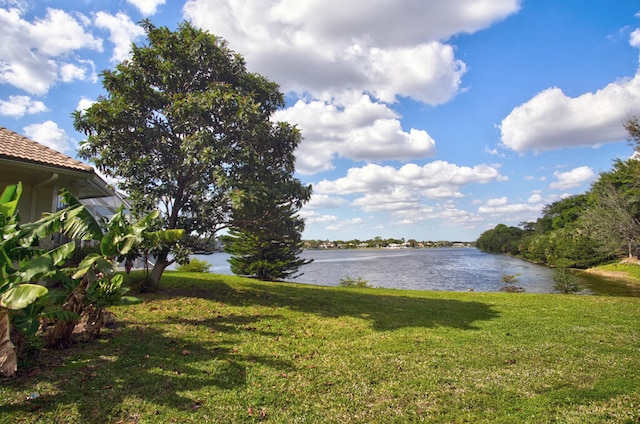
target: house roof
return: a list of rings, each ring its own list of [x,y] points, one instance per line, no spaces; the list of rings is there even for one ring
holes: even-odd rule
[[[94,173],[93,168],[89,165],[83,163],[48,147],[27,138],[4,127],[0,126],[0,158],[24,162],[39,164],[59,168],[90,173]]]

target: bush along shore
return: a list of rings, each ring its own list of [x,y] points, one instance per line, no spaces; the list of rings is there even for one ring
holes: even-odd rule
[[[24,345],[18,375],[0,383],[0,423],[95,423],[318,422],[335,423],[406,422],[543,423],[636,423],[640,418],[640,298],[516,293],[472,293],[407,291],[353,287],[324,287],[285,283],[267,283],[245,278],[198,273],[166,272],[158,294],[141,294],[142,304],[109,307],[116,321],[98,340],[62,350],[41,348],[37,338]]]

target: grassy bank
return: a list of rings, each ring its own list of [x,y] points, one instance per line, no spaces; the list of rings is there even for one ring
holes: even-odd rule
[[[640,263],[636,260],[626,259],[621,261],[614,263],[599,266],[588,269],[586,272],[595,274],[610,278],[622,280],[640,285]]]
[[[267,283],[227,276],[169,273],[164,277],[162,294],[145,296],[144,304],[112,309],[118,320],[117,328],[107,331],[100,341],[64,351],[45,351],[27,363],[18,378],[0,383],[0,423],[38,422],[151,423],[266,422],[281,423],[460,422],[513,423],[636,423],[640,418],[640,298],[488,293],[417,292],[380,289],[330,288],[304,285]]]

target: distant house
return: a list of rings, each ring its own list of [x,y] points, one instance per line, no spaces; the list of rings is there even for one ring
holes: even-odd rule
[[[19,203],[19,211],[21,220],[26,222],[38,220],[44,212],[53,212],[62,206],[58,195],[60,188],[66,188],[87,207],[96,217],[112,215],[116,208],[125,202],[120,195],[110,188],[106,182],[96,174],[92,167],[41,144],[0,126],[0,194],[6,186],[22,182],[23,193]]]

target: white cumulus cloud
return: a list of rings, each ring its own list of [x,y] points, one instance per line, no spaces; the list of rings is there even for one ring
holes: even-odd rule
[[[540,203],[544,202],[544,199],[541,194],[540,191],[535,191],[529,198],[527,201],[530,203]]]
[[[311,174],[333,168],[333,159],[340,157],[360,161],[399,160],[404,161],[432,156],[435,154],[435,142],[426,131],[414,129],[404,130],[401,126],[399,117],[387,105],[373,102],[368,95],[350,91],[326,100],[298,101],[290,108],[277,112],[274,119],[296,124],[301,131],[304,139],[298,149],[296,167],[301,174]]]
[[[317,97],[324,91],[338,92],[348,89],[368,92],[387,102],[394,101],[397,96],[411,97],[424,103],[435,104],[444,103],[460,90],[461,76],[467,71],[464,63],[455,57],[453,48],[443,42],[455,34],[475,32],[518,11],[520,2],[516,0],[495,0],[491,1],[467,0],[446,1],[432,0],[405,2],[402,6],[387,0],[307,0],[302,2],[289,0],[268,0],[257,2],[226,0],[188,0],[183,9],[185,17],[195,24],[227,39],[235,49],[242,52],[251,68],[283,84],[284,90],[311,93]]]
[[[624,140],[627,135],[622,123],[628,116],[640,113],[640,72],[633,78],[616,81],[593,93],[586,93],[574,98],[566,96],[561,89],[557,87],[546,89],[525,103],[513,109],[500,125],[502,143],[506,147],[518,152],[530,150],[541,151],[580,146],[595,146],[605,143]]]
[[[300,211],[300,215],[305,219],[305,224],[324,224],[336,222],[338,219],[335,215],[325,214],[321,215],[314,211],[305,208]]]
[[[578,187],[583,184],[591,181],[595,179],[596,175],[592,168],[587,166],[582,166],[573,169],[567,172],[561,172],[557,171],[553,173],[557,180],[549,185],[551,189],[560,190],[565,190]]]
[[[115,63],[120,62],[129,57],[132,43],[137,39],[144,36],[144,30],[138,25],[132,21],[130,17],[122,13],[117,13],[116,15],[112,15],[105,12],[98,12],[95,16],[95,22],[96,26],[109,30],[110,34],[109,40],[114,44],[114,48],[111,61]]]
[[[45,16],[29,22],[22,18],[22,10],[15,9],[0,9],[0,59],[0,83],[10,84],[31,94],[45,94],[56,81],[67,81],[86,77],[90,67],[86,61],[77,60],[72,64],[73,53],[82,49],[102,51],[102,41],[86,31],[85,25],[86,21],[81,16],[77,19],[62,10],[48,8]]]
[[[23,128],[24,133],[27,137],[62,153],[64,153],[70,156],[74,156],[74,151],[77,146],[77,143],[67,135],[64,129],[60,128],[55,122],[49,120],[42,123],[29,125]]]
[[[319,194],[314,193],[309,201],[304,206],[305,210],[324,209],[329,209],[338,208],[345,205],[346,201],[342,197]]]
[[[388,211],[414,209],[420,205],[420,197],[414,192],[407,187],[398,186],[391,189],[387,192],[368,193],[352,202],[354,206],[360,206],[365,212],[382,211]]]
[[[166,4],[166,0],[127,0],[127,2],[135,6],[143,15],[148,16],[155,14],[159,6]]]
[[[375,200],[380,198],[371,195],[376,193],[399,197],[405,201],[417,195],[430,197],[431,190],[443,189],[453,197],[457,197],[457,190],[462,186],[473,183],[486,183],[503,179],[498,170],[487,165],[478,165],[472,168],[459,166],[442,161],[435,161],[422,166],[411,164],[407,164],[399,168],[374,164],[369,164],[362,167],[349,169],[346,176],[333,181],[323,180],[314,186],[314,191],[321,194],[342,195],[360,193],[370,196],[357,201],[359,205],[365,205],[367,199]]]
[[[488,200],[487,203],[488,206],[502,206],[507,204],[508,202],[508,198],[505,196],[503,196],[503,197],[491,199]]]
[[[34,114],[48,111],[48,109],[43,102],[35,100],[28,96],[9,96],[9,100],[0,100],[0,115],[15,117],[16,119],[28,114]]]
[[[636,29],[631,33],[630,40],[630,44],[635,47],[640,47],[640,29]]]
[[[488,214],[494,216],[510,216],[512,217],[516,214],[528,214],[529,219],[539,213],[542,207],[542,204],[534,204],[528,203],[526,204],[520,203],[515,204],[491,205],[480,206],[478,209],[478,213],[483,214]],[[519,219],[523,221],[526,219]]]
[[[87,97],[82,97],[78,103],[76,110],[83,112],[94,104],[95,102],[94,100],[86,98]]]

